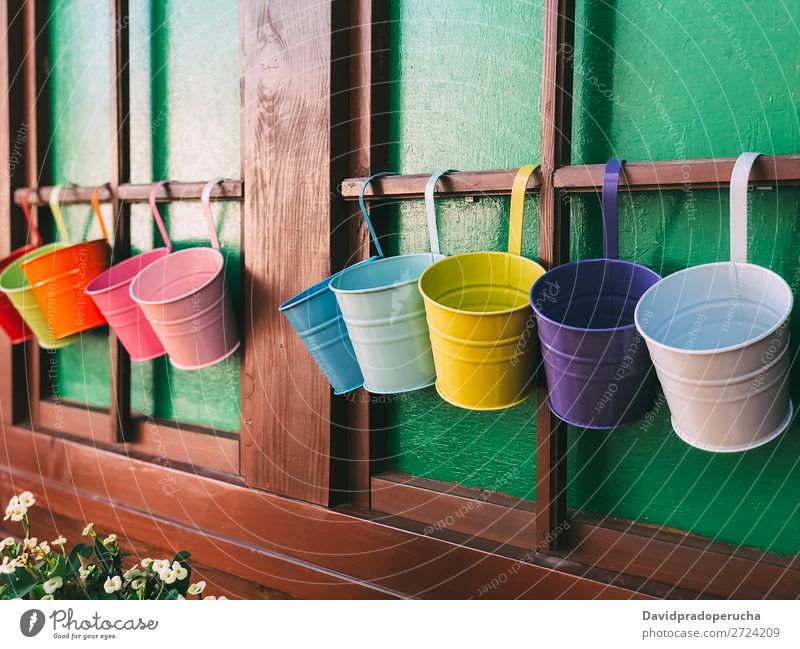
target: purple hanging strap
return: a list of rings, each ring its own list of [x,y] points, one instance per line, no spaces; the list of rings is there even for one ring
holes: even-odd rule
[[[604,257],[610,259],[619,259],[618,222],[618,199],[619,179],[625,160],[612,159],[607,162],[604,174],[602,194],[603,227],[604,243]]]

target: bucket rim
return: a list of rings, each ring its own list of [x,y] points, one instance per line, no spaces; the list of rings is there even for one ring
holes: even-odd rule
[[[344,289],[334,286],[335,281],[341,281],[343,277],[357,269],[360,270],[357,264],[341,271],[331,278],[329,284],[330,288],[334,293],[342,295],[363,294],[375,293],[400,287],[418,282],[420,278],[427,268],[426,268],[416,277],[374,287],[359,289]],[[377,259],[372,265],[378,265],[384,262],[391,262],[399,260],[407,260],[413,258],[421,258],[425,257],[433,259],[430,266],[446,258],[444,254],[430,253],[413,253]]]
[[[650,273],[656,277],[656,283],[665,278],[646,266],[629,260],[625,260],[609,258],[591,258],[593,259],[577,260],[571,261],[546,271],[547,272],[536,280],[530,290],[530,304],[537,317],[547,322],[566,330],[575,332],[608,333],[628,331],[637,328],[635,320],[629,324],[612,327],[578,327],[559,322],[547,316],[537,307],[533,297],[537,284],[545,279],[549,274],[566,267],[579,265],[583,263],[601,261],[630,266],[648,271]],[[649,291],[652,286],[647,289]]]
[[[142,304],[152,306],[156,306],[170,304],[182,300],[195,294],[207,287],[217,279],[224,270],[225,259],[221,252],[215,248],[199,247],[200,246],[183,249],[179,251],[174,251],[170,254],[162,257],[146,267],[135,277],[130,286],[130,294],[132,299],[138,304]],[[173,259],[178,255],[182,255],[195,252],[202,251],[209,253],[214,257],[218,258],[221,262],[220,268],[202,284],[177,296],[159,300],[147,300],[137,297],[136,292],[142,276],[145,271],[160,263],[164,262],[169,259]]]
[[[95,248],[99,243],[110,251],[110,246],[106,240],[101,238],[88,241],[73,243],[68,243],[64,242],[62,246],[57,248],[51,248],[41,255],[37,255],[26,260],[21,264],[23,267],[43,257],[48,253],[53,252],[65,252],[72,249],[90,245]],[[50,245],[55,245],[53,244],[47,244],[43,246],[39,248],[45,248]],[[63,242],[55,242],[59,244]]]
[[[15,260],[0,272],[0,292],[7,294],[11,294],[20,293],[28,290],[32,290],[32,286],[26,276],[25,279],[25,286],[10,288],[4,287],[4,279],[7,273],[10,273],[17,264],[21,270],[24,263],[48,252],[60,248],[68,247],[70,245],[63,242],[53,242],[39,246],[25,254]]]
[[[648,345],[652,344],[664,350],[694,356],[712,355],[740,350],[759,342],[773,334],[786,323],[792,311],[794,299],[791,288],[782,277],[770,269],[760,265],[747,262],[716,262],[694,266],[678,271],[664,278],[652,286],[642,295],[634,311],[634,323]],[[640,308],[648,293],[655,290],[663,282],[678,276],[688,274],[700,268],[709,267],[729,266],[729,265],[753,268],[772,276],[782,284],[788,295],[788,304],[785,311],[773,326],[763,333],[736,344],[713,349],[688,349],[667,344],[655,339],[640,326]]]
[[[26,245],[15,249],[10,252],[4,257],[0,259],[0,274],[6,268],[22,257],[40,247],[38,244],[28,244]]]
[[[351,266],[329,276],[317,283],[295,295],[281,304],[278,309],[279,312],[285,312],[292,308],[300,305],[311,300],[327,290],[330,290],[330,283],[338,276],[348,270],[381,259],[377,256],[372,256],[362,260]]]
[[[132,262],[142,257],[150,255],[158,252],[161,255],[151,263],[154,263],[171,252],[169,248],[163,247],[159,247],[148,251],[142,252],[134,256],[124,260],[108,268],[90,282],[85,289],[85,294],[93,296],[112,291],[125,285],[133,282],[137,277],[135,276],[129,279],[121,280],[103,288],[95,289],[91,287],[107,274],[127,264],[134,265]],[[144,270],[146,266],[140,269]]]
[[[506,252],[492,251],[459,253],[458,254],[445,257],[426,268],[420,276],[418,282],[418,286],[420,293],[425,301],[445,311],[455,314],[476,317],[502,315],[506,315],[526,310],[531,308],[529,300],[520,306],[490,311],[469,311],[446,306],[426,293],[422,284],[425,275],[431,271],[436,265],[450,260],[472,256],[484,255],[508,257],[522,260],[541,270],[543,275],[546,271],[539,263],[521,255],[515,255]]]

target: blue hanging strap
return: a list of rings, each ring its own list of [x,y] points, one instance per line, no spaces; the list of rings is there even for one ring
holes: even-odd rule
[[[370,184],[374,180],[381,177],[396,175],[396,172],[380,172],[370,176],[364,181],[359,194],[359,206],[371,236],[379,257],[383,258],[384,254],[366,208],[364,194],[366,189]]]
[[[618,220],[618,200],[619,178],[625,161],[620,159],[612,159],[607,162],[603,180],[602,201],[604,247],[604,258],[619,259]]]

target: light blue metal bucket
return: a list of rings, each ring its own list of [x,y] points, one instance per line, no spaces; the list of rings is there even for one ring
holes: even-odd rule
[[[432,264],[444,258],[440,251],[435,211],[434,194],[437,180],[450,171],[438,171],[431,176],[425,189],[425,199],[431,252],[383,258],[367,266],[348,268],[330,282],[337,299],[364,378],[364,386],[369,392],[384,394],[409,392],[433,385],[436,379],[436,375],[424,305],[418,286],[419,276]],[[369,217],[361,200],[363,216],[369,224]],[[379,255],[383,257],[383,251],[376,245]]]
[[[288,300],[279,307],[279,311],[284,314],[303,342],[322,372],[333,388],[335,394],[347,393],[363,385],[364,379],[334,293],[330,289],[330,283],[344,272],[376,262],[380,257],[373,256],[325,279]],[[370,233],[377,250],[382,251],[366,211],[363,194],[365,188],[375,178],[392,174],[380,173],[370,177],[364,184],[359,201]]]

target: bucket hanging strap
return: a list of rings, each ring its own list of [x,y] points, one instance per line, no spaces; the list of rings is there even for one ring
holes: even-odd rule
[[[747,263],[747,194],[749,177],[752,167],[760,153],[747,152],[742,154],[737,158],[732,172],[730,184],[730,253],[732,262]]]
[[[68,243],[70,242],[70,235],[62,214],[61,207],[59,199],[61,190],[63,189],[63,185],[57,184],[51,188],[49,203],[50,210],[57,227],[61,240]]]
[[[172,244],[167,232],[166,227],[157,206],[156,199],[159,190],[166,185],[166,181],[162,180],[153,184],[148,197],[148,201],[152,214],[165,245],[170,252],[172,251]]]
[[[91,200],[92,210],[100,226],[103,237],[108,244],[111,245],[108,233],[104,222],[99,200],[99,195],[100,187],[97,187],[94,191]]]
[[[619,259],[618,193],[619,189],[619,178],[625,161],[620,159],[612,159],[607,162],[604,175],[602,193],[602,203],[604,246],[604,257],[610,259]]]
[[[220,250],[220,244],[216,232],[216,225],[211,211],[210,200],[211,192],[216,185],[223,182],[225,178],[218,178],[210,181],[204,186],[201,195],[201,202],[206,217],[209,230],[209,236],[212,246],[216,250]]]
[[[34,240],[36,246],[41,246],[43,242],[41,235],[33,219],[30,208],[30,197],[33,192],[31,189],[27,189],[23,198],[22,204],[22,208],[24,215],[27,220],[29,225],[29,229],[33,236]]]
[[[429,236],[431,253],[436,255],[441,254],[436,215],[435,199],[434,197],[437,182],[442,176],[457,171],[452,169],[438,171],[431,175],[426,184],[424,192],[428,232]]]
[[[393,172],[379,172],[366,178],[361,188],[359,195],[359,206],[369,231],[379,257],[383,258],[384,254],[379,242],[366,207],[364,195],[366,189],[370,184],[374,180],[381,177],[397,175]]]
[[[514,255],[521,256],[522,244],[522,235],[525,197],[529,180],[531,176],[538,167],[538,164],[526,164],[519,169],[512,183],[510,213],[509,235],[508,244],[508,253]]]

